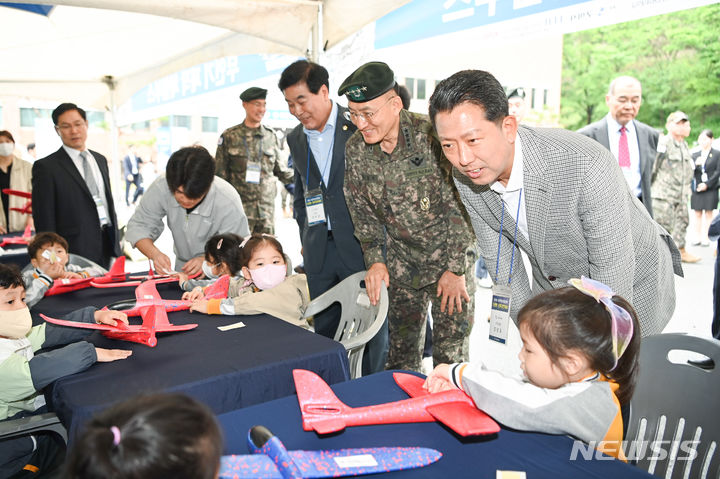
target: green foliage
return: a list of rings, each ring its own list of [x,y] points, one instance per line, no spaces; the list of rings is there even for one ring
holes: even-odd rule
[[[687,113],[694,129],[689,140],[693,140],[702,128],[710,128],[720,135],[720,4],[706,6],[566,35],[564,39],[561,108],[560,122],[566,128],[575,130],[607,115],[605,97],[610,81],[617,76],[628,75],[638,78],[643,86],[643,103],[638,116],[639,120],[659,129],[663,128],[668,114],[678,109]]]

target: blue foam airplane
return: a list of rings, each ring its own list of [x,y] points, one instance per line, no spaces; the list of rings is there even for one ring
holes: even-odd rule
[[[338,477],[363,475],[421,467],[431,464],[442,457],[442,453],[434,449],[415,447],[393,447],[361,448],[321,451],[288,451],[279,439],[263,426],[255,426],[248,431],[248,447],[252,454],[222,456],[219,478],[272,478],[285,479]]]

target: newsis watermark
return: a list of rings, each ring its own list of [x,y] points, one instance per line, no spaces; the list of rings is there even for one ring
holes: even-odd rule
[[[666,440],[646,441],[642,440],[626,441],[593,441],[586,443],[575,439],[570,455],[570,460],[611,460],[618,455],[618,448],[622,447],[625,457],[630,461],[648,460],[653,461],[664,461],[672,454],[676,455],[675,461],[694,461],[698,455],[697,449],[700,444],[698,440]]]

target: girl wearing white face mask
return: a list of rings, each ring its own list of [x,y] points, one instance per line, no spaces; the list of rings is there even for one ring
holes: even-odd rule
[[[242,253],[240,246],[243,240],[239,235],[229,233],[212,236],[205,244],[204,260],[202,264],[202,277],[198,279],[189,279],[185,273],[179,273],[179,283],[181,288],[187,292],[183,294],[182,299],[187,300],[197,300],[203,298],[207,287],[213,284],[216,280],[226,274],[239,281],[242,267],[241,257]]]
[[[0,192],[6,188],[30,193],[32,189],[31,181],[32,171],[32,165],[14,155],[15,145],[14,138],[8,130],[0,130]],[[15,211],[11,211],[10,208],[22,208],[28,200],[19,196],[0,193],[1,210],[0,217],[0,234],[23,231],[28,223],[32,221],[32,216]]]
[[[91,331],[83,329],[71,328],[44,323],[33,327],[31,315],[24,301],[25,291],[22,278],[18,269],[0,263],[0,381],[3,393],[0,397],[0,420],[23,417],[47,411],[41,389],[59,378],[85,370],[97,361],[106,362],[124,359],[131,355],[131,351],[99,348],[83,340]],[[52,464],[51,458],[60,451],[54,441],[45,435],[32,436],[28,435],[3,441],[0,450],[0,477],[10,477],[28,465],[40,468],[45,464]],[[120,321],[127,323],[126,315],[118,311],[97,311],[92,307],[86,307],[66,315],[64,319],[89,323],[93,322],[115,325]],[[34,354],[39,348],[53,348],[58,346],[64,346],[41,354]],[[49,471],[41,470],[40,475]]]
[[[302,274],[288,276],[289,267],[281,245],[273,236],[262,234],[254,234],[239,245],[242,278],[233,278],[230,283],[227,299],[196,300],[189,310],[211,314],[246,315],[265,313],[305,328],[309,328],[308,323],[302,317],[309,302],[309,295],[306,276]]]

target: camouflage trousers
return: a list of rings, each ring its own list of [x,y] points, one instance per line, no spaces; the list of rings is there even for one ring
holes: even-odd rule
[[[261,218],[256,218],[248,216],[248,221],[249,229],[251,233],[263,233],[267,234],[274,235],[274,207],[269,211],[265,211],[266,214]]]
[[[421,363],[425,340],[425,329],[428,304],[432,301],[433,335],[433,356],[434,364],[467,361],[469,357],[469,338],[474,318],[474,283],[472,274],[465,273],[466,285],[471,301],[463,304],[462,313],[455,312],[451,315],[440,311],[441,299],[437,297],[437,282],[418,290],[391,285],[388,292],[390,305],[388,314],[389,322],[389,351],[386,369],[399,369],[417,371],[422,371]]]
[[[689,222],[688,201],[682,201],[676,202],[653,198],[653,214],[655,221],[670,233],[678,248],[681,249],[685,247],[685,238]]]

